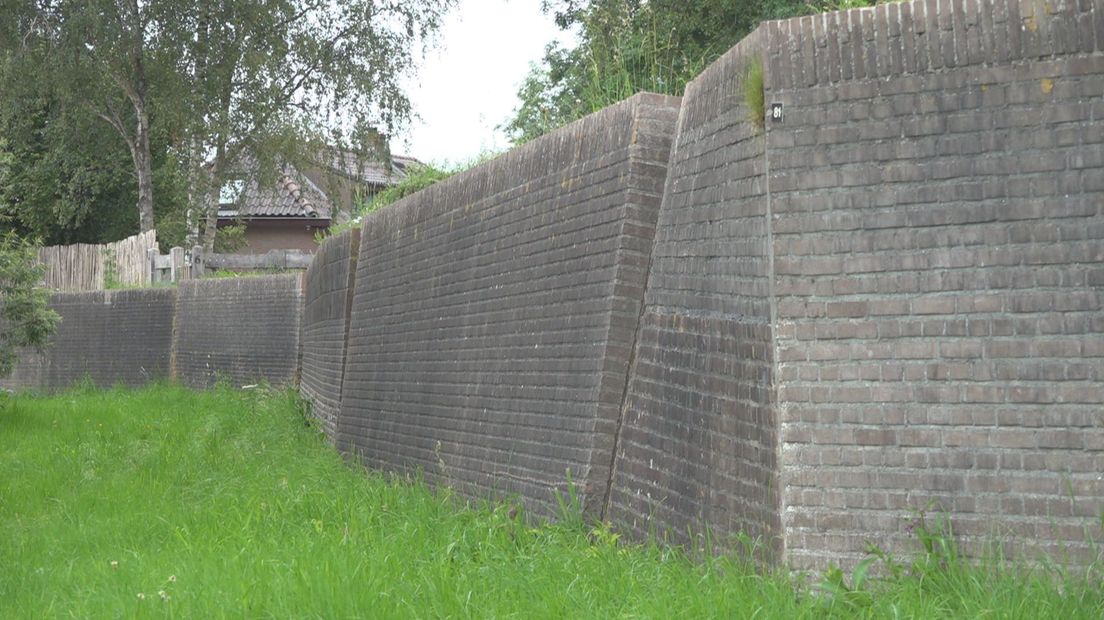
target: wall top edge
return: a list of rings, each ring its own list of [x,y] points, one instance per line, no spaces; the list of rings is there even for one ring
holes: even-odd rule
[[[362,236],[374,231],[397,230],[422,220],[428,211],[435,212],[462,209],[466,206],[524,186],[527,180],[558,174],[566,174],[568,169],[578,164],[604,157],[619,150],[629,148],[635,139],[634,128],[643,108],[667,107],[677,109],[682,98],[653,93],[641,92],[516,147],[492,159],[449,177],[366,216],[359,229]]]
[[[762,36],[767,88],[773,90],[804,88],[852,80],[897,77],[977,65],[1007,64],[1104,51],[1104,2],[1083,0],[1059,0],[1049,3],[1026,0],[910,0],[899,2],[763,22],[752,35]]]

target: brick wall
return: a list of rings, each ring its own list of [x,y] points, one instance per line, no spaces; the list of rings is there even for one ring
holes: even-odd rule
[[[340,446],[373,466],[410,473],[421,468],[428,481],[450,483],[473,494],[516,493],[541,512],[555,512],[555,497],[572,477],[586,509],[597,515],[608,484],[613,441],[677,109],[677,100],[643,94],[577,122],[367,217],[362,232],[338,437]]]
[[[778,548],[779,525],[776,472],[777,423],[773,413],[770,282],[769,223],[764,178],[764,139],[750,120],[742,89],[748,69],[761,53],[761,37],[749,36],[687,87],[660,215],[632,375],[624,408],[624,421],[616,453],[614,481],[607,513],[610,519],[637,532],[655,531],[685,542],[688,532],[704,534],[708,528],[718,542],[740,531],[764,542],[768,548]]]
[[[43,354],[30,353],[22,359],[11,376],[0,381],[0,386],[16,389],[30,388],[51,391],[67,388],[75,382],[87,378],[103,388],[119,384],[133,386],[168,377],[174,311],[175,289],[146,289],[53,294],[48,304],[63,318],[57,332],[51,337],[49,346]]]
[[[350,230],[326,240],[318,249],[304,277],[304,300],[300,337],[302,352],[300,389],[303,395],[311,404],[312,413],[320,422],[328,438],[332,441],[336,439],[337,418],[340,411],[341,391],[346,355],[346,346],[359,241],[359,230]]]
[[[946,510],[957,533],[976,543],[992,533],[1081,562],[1091,558],[1083,536],[1104,508],[1104,322],[1101,292],[1104,277],[1104,8],[1097,2],[1050,4],[995,0],[978,3],[909,2],[766,24],[768,101],[784,103],[784,123],[768,125],[768,157],[777,315],[778,412],[782,436],[783,523],[788,561],[798,569],[859,556],[867,540],[895,549],[914,549],[904,526],[910,510]]]
[[[281,275],[185,281],[179,284],[176,311],[174,352],[172,362],[173,376],[184,385],[201,388],[212,386],[221,376],[236,386],[266,380],[274,385],[296,381],[299,364],[299,325],[301,305],[300,275]]]

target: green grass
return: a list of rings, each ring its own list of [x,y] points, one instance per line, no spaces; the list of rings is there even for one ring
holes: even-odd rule
[[[160,386],[136,391],[77,391],[51,398],[14,397],[0,403],[0,618],[240,617],[512,617],[799,618],[844,617],[926,617],[1099,618],[1104,612],[1101,583],[1068,574],[973,568],[937,552],[926,555],[892,579],[866,579],[859,573],[829,575],[821,588],[800,588],[784,573],[764,573],[733,557],[693,561],[680,552],[657,545],[626,545],[606,528],[591,529],[575,518],[558,525],[533,525],[510,503],[467,506],[447,493],[434,493],[417,483],[390,480],[349,466],[305,422],[292,395],[271,391],[198,393]]]

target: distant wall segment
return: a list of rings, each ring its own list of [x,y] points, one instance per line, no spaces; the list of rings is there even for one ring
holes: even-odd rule
[[[249,384],[264,380],[274,384],[290,383],[298,380],[300,319],[302,310],[301,278],[299,274],[181,281],[178,291],[172,364],[173,376],[186,386],[201,388],[210,387],[222,377],[235,385]]]
[[[99,386],[125,385],[136,386],[155,380],[168,378],[175,311],[176,291],[171,289],[136,289],[77,293],[58,293],[51,296],[49,306],[60,315],[62,320],[56,333],[50,338],[50,345],[43,354],[28,353],[20,362],[11,376],[0,381],[0,385],[13,389],[33,389],[47,392],[65,388],[78,381],[89,379]]]

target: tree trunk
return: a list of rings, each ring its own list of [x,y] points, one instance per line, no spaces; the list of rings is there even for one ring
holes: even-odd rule
[[[213,253],[217,229],[217,219],[220,193],[220,189],[217,184],[211,183],[207,189],[205,205],[206,213],[205,225],[203,235],[203,243],[204,251],[209,254]]]
[[[193,136],[190,140],[188,160],[188,180],[186,218],[186,247],[193,247],[199,243],[200,235],[200,222],[205,211],[207,191],[205,186],[206,178],[204,174],[203,161],[199,140]]]
[[[140,231],[144,232],[155,229],[154,215],[152,159],[149,141],[149,125],[148,116],[144,109],[137,111],[137,124],[136,147],[134,153],[134,163],[137,174],[138,186],[138,201],[137,205],[139,213]]]
[[[205,221],[202,244],[206,253],[210,254],[214,252],[214,246],[217,230],[218,209],[220,200],[221,188],[220,178],[222,171],[222,162],[224,155],[221,145],[217,150],[214,161],[208,171],[204,203]]]

